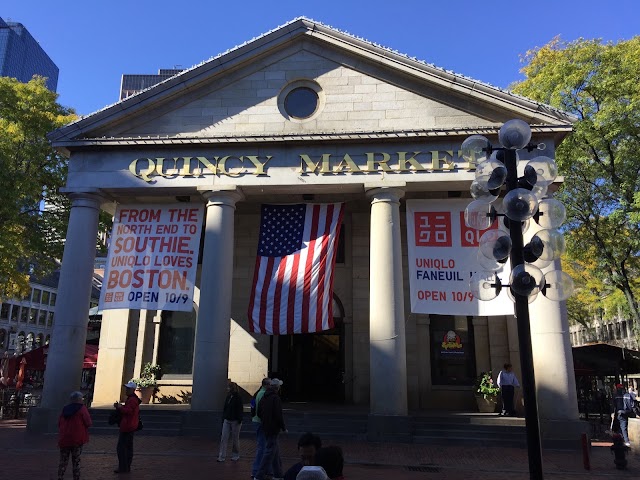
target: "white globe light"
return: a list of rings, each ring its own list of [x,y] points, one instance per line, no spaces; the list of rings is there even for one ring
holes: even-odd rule
[[[497,160],[491,158],[484,161],[477,165],[475,175],[476,181],[484,188],[488,190],[494,190],[500,187],[505,183],[507,175],[507,170],[503,163]]]
[[[479,244],[479,248],[481,253],[488,258],[498,260],[505,260],[510,254],[512,245],[511,238],[499,229],[493,229],[485,232],[480,239]]]
[[[528,145],[531,138],[531,130],[529,125],[525,121],[517,119],[506,121],[506,123],[499,129],[499,140],[502,146],[508,149],[521,149]]]
[[[471,183],[470,190],[471,196],[476,200],[482,201],[486,203],[490,203],[494,201],[498,198],[498,195],[491,192],[484,187],[476,180]]]
[[[488,158],[489,154],[488,152],[491,145],[488,139],[481,135],[472,135],[464,140],[461,146],[461,154],[464,160],[472,164],[476,164],[481,162]]]
[[[535,175],[537,179],[536,183],[541,184],[550,185],[557,177],[558,173],[557,166],[554,160],[546,156],[538,156],[527,163],[525,167],[525,176],[530,175]]]
[[[566,219],[566,210],[562,202],[552,198],[546,199],[539,202],[538,209],[538,213],[534,218],[540,227],[547,229],[555,229],[561,226]]]
[[[493,271],[480,271],[478,272],[474,272],[470,280],[470,290],[474,297],[482,301],[488,301],[496,298],[499,293],[501,288],[501,284],[499,279]]]
[[[468,227],[480,230],[485,230],[489,228],[495,219],[495,208],[490,204],[479,200],[475,200],[466,207],[464,217],[465,215],[465,223]]]
[[[523,221],[532,218],[535,213],[536,213],[538,205],[538,200],[530,191],[522,188],[517,188],[511,191],[503,198],[503,207],[505,214],[509,219],[517,221]]]
[[[543,278],[542,272],[536,267],[529,264],[521,264],[512,269],[510,276],[510,286],[514,293],[524,296],[534,295],[538,293],[540,290]]]
[[[558,301],[563,301],[568,299],[574,292],[574,283],[570,276],[561,270],[554,270],[546,273],[544,276],[543,294],[551,300]]]

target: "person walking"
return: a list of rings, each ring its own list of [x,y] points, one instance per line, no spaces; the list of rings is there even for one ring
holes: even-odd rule
[[[631,445],[629,440],[628,429],[628,418],[635,416],[633,409],[633,405],[634,399],[631,393],[625,391],[623,384],[618,384],[614,387],[616,388],[613,401],[615,414],[618,421],[624,444],[628,447]]]
[[[118,402],[114,402],[114,407],[120,412],[120,418],[119,429],[120,431],[117,446],[117,453],[119,465],[117,469],[113,473],[129,473],[133,457],[133,442],[134,432],[138,429],[139,419],[139,407],[141,400],[135,393],[137,386],[134,382],[124,383],[126,398],[124,405],[122,405]]]
[[[264,451],[266,441],[261,421],[257,413],[258,406],[260,401],[269,387],[271,382],[270,378],[263,378],[260,389],[255,393],[252,402],[252,421],[256,426],[256,453],[251,472],[252,477],[256,476]],[[266,473],[272,475],[272,471]]]
[[[497,380],[497,384],[501,391],[501,394],[503,406],[501,414],[503,416],[515,416],[516,414],[514,404],[515,387],[521,387],[515,374],[512,370],[512,365],[509,363],[505,363],[503,367],[504,367],[499,374]]]
[[[278,436],[281,431],[286,432],[286,429],[283,417],[281,400],[278,391],[283,382],[276,378],[271,380],[270,385],[259,403],[257,412],[262,424],[266,441],[264,451],[257,471],[255,476],[255,480],[264,480],[268,468],[272,466],[273,470],[273,479],[282,479],[282,466],[279,453]]]
[[[58,429],[59,433],[58,444],[60,451],[60,456],[58,470],[58,480],[63,480],[70,456],[72,459],[72,471],[74,480],[80,480],[80,462],[82,450],[82,446],[89,441],[89,436],[88,429],[92,424],[91,417],[87,408],[83,402],[83,393],[76,391],[70,395],[70,403],[64,407],[58,421]]]
[[[231,436],[232,442],[232,460],[236,461],[240,459],[239,450],[239,436],[242,423],[243,411],[243,404],[239,393],[239,389],[237,384],[233,382],[229,382],[227,388],[227,395],[223,410],[223,425],[218,458],[217,459],[218,462],[224,462],[225,460],[229,437]]]

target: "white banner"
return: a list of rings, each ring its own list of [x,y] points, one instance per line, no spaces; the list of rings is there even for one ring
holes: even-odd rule
[[[191,311],[196,274],[204,205],[180,203],[176,204],[147,204],[119,205],[115,214],[100,302],[99,309],[134,309]]]
[[[495,300],[487,301],[480,301],[474,298],[469,289],[469,281],[473,272],[484,270],[479,264],[477,258],[479,246],[478,241],[483,232],[467,227],[464,220],[464,211],[471,199],[439,199],[437,200],[407,200],[407,236],[411,305],[411,313],[488,316],[493,315],[513,315],[514,307],[504,288]],[[497,274],[503,284],[508,284],[510,269],[508,263]]]

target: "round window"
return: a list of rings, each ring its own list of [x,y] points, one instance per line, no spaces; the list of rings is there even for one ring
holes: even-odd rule
[[[284,101],[284,108],[287,114],[294,118],[303,119],[311,116],[317,111],[319,100],[318,94],[313,89],[306,87],[300,87],[294,89],[287,94]]]

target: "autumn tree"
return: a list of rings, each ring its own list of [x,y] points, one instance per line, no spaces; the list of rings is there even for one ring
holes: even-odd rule
[[[73,112],[57,103],[57,93],[47,90],[44,79],[37,77],[25,84],[7,77],[0,77],[0,298],[21,297],[29,291],[29,277],[46,275],[55,268],[55,260],[61,258],[69,208],[67,200],[56,192],[66,181],[67,163],[51,146],[46,137],[47,133],[75,119]]]
[[[513,87],[515,92],[571,113],[577,118],[573,133],[561,143],[555,157],[565,181],[558,195],[568,208],[567,239],[569,255],[583,269],[584,275],[597,279],[602,290],[585,301],[600,300],[611,293],[611,300],[624,299],[620,304],[638,329],[640,325],[637,280],[640,276],[640,139],[640,35],[631,39],[614,43],[582,39],[566,42],[556,38],[546,45],[528,52],[523,60],[526,79]]]

